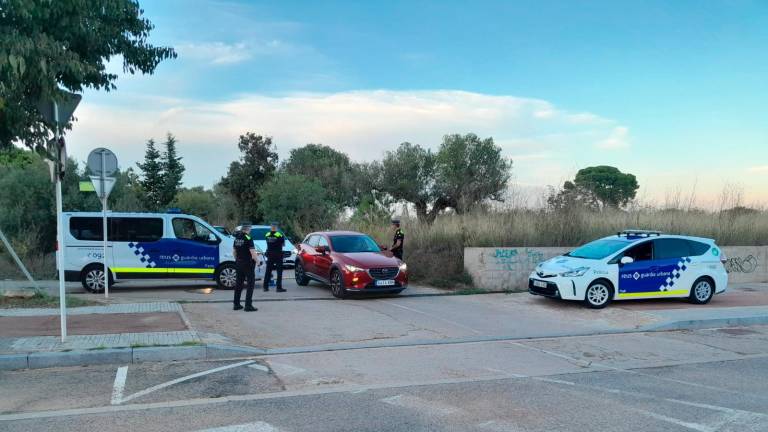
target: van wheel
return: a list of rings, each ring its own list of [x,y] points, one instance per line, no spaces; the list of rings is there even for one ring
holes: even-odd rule
[[[347,294],[344,288],[344,284],[343,277],[340,271],[336,270],[333,270],[330,281],[331,289],[333,295],[337,298],[343,299],[347,297]]]
[[[81,283],[85,290],[92,293],[99,293],[104,292],[105,288],[104,283],[104,269],[103,265],[95,264],[91,264],[81,271]],[[113,284],[113,278],[110,273],[109,278],[110,287]]]
[[[216,272],[215,277],[216,282],[219,289],[230,290],[235,288],[237,283],[237,267],[232,263],[224,263],[218,268]]]
[[[595,309],[601,309],[608,305],[613,294],[613,290],[609,283],[602,280],[599,280],[592,282],[586,290],[584,302],[586,306]]]
[[[691,289],[689,300],[691,303],[698,304],[706,304],[712,299],[715,289],[712,280],[706,277],[701,277],[695,281]]]
[[[300,286],[307,286],[309,282],[309,279],[306,274],[304,270],[302,262],[296,261],[294,271],[296,284]]]

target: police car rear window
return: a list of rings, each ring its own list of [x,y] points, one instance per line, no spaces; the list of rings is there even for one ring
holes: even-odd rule
[[[699,256],[704,254],[712,247],[708,244],[691,240],[687,240],[691,250],[691,256]]]

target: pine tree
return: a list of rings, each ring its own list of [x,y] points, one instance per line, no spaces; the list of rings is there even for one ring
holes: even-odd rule
[[[163,154],[161,164],[163,173],[163,183],[160,198],[160,206],[168,206],[174,200],[182,183],[183,174],[186,169],[181,162],[182,158],[177,156],[176,144],[178,140],[169,132],[165,144],[165,150]]]
[[[144,161],[143,163],[137,163],[138,168],[142,171],[142,174],[139,183],[144,194],[142,198],[143,203],[146,209],[152,211],[156,211],[160,209],[162,203],[161,200],[162,192],[165,185],[163,171],[163,165],[160,152],[156,149],[154,140],[150,139],[147,144]]]

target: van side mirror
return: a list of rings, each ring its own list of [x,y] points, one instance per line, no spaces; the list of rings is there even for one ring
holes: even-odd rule
[[[620,260],[620,264],[623,265],[630,264],[634,262],[634,260],[632,257],[628,256],[623,256]]]

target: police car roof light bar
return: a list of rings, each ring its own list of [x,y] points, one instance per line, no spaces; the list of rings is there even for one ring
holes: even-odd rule
[[[622,237],[620,236],[633,237],[642,237],[659,236],[664,233],[660,231],[650,230],[628,229],[617,233],[617,236]]]

